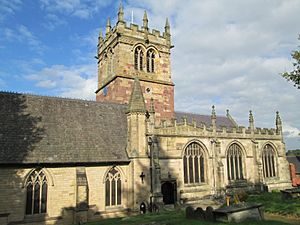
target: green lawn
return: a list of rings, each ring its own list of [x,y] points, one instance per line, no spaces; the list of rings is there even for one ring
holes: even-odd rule
[[[156,214],[147,213],[149,214],[121,218],[107,219],[97,222],[86,223],[88,225],[200,225],[220,225],[231,224],[229,223],[215,223],[203,221],[196,220],[186,219],[184,210],[176,210],[178,211],[167,212],[163,212]],[[249,196],[246,202],[251,202],[262,203],[265,208],[265,212],[269,213],[293,216],[295,217],[300,217],[300,203],[300,199],[288,200],[282,200],[280,191],[273,193],[267,193],[256,195]],[[280,221],[274,217],[271,221],[271,219],[263,221],[252,221],[240,223],[240,224],[245,225],[279,225],[296,224],[300,224],[300,218],[299,218],[299,222],[294,220],[287,217],[282,219],[282,217]]]
[[[281,197],[281,193],[279,192],[274,192],[270,193],[266,193],[259,195],[248,196],[247,202],[255,202],[264,204],[265,210],[265,212],[273,213],[277,214],[286,215],[291,215],[296,217],[300,217],[300,199],[287,200],[283,200]]]
[[[220,225],[237,224],[235,223],[221,223],[213,222],[215,223],[209,222],[196,220],[186,219],[184,211],[174,211],[172,212],[165,212],[157,214],[148,214],[122,218],[108,219],[97,222],[88,223],[88,225],[151,225],[201,225]],[[239,224],[246,225],[287,225],[291,223],[286,223],[279,221],[249,221]]]

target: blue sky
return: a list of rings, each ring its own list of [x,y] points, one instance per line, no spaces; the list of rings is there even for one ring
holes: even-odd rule
[[[150,27],[162,31],[167,16],[171,24],[172,41],[175,46],[172,50],[172,75],[175,85],[175,109],[182,111],[188,111],[203,114],[209,114],[214,103],[218,114],[224,115],[227,108],[240,125],[248,126],[248,111],[252,109],[255,119],[255,127],[274,127],[275,113],[279,109],[284,125],[285,142],[288,148],[300,148],[300,107],[299,102],[300,92],[278,75],[292,66],[290,52],[300,44],[297,39],[299,34],[300,8],[300,0],[251,0],[247,1],[227,0],[203,0],[195,1],[167,0],[163,1],[157,0],[123,0],[126,21],[131,21],[131,12],[134,11],[134,23],[141,24],[143,11],[147,9]],[[34,0],[30,1],[20,0],[0,0],[0,90],[87,99],[94,99],[97,82],[97,65],[94,57],[96,53],[97,37],[100,30],[104,31],[107,17],[111,17],[113,26],[115,23],[119,1],[107,0]]]

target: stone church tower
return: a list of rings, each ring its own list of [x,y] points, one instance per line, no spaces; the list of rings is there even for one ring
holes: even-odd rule
[[[104,37],[100,31],[98,42],[98,88],[96,92],[96,100],[102,102],[112,102],[124,104],[128,104],[133,86],[134,78],[138,77],[141,85],[147,109],[150,107],[150,100],[153,99],[157,120],[166,120],[174,117],[174,85],[171,78],[170,57],[170,50],[172,47],[170,37],[170,26],[167,18],[165,28],[163,35],[157,30],[149,30],[146,10],[143,19],[143,25],[140,29],[136,24],[131,24],[127,28],[124,18],[123,6],[120,6],[118,14],[118,20],[115,27],[111,27],[110,19],[107,20],[106,33]]]

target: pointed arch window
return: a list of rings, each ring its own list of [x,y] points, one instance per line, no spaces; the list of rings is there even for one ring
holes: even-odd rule
[[[154,72],[155,65],[154,61],[155,63],[155,53],[153,49],[149,49],[147,52],[147,72]]]
[[[203,148],[198,143],[194,142],[188,145],[184,151],[183,161],[184,177],[184,183],[187,184],[194,184],[201,183],[205,182],[205,172]]]
[[[45,174],[42,170],[38,169],[40,170],[34,170],[29,176],[26,183],[26,215],[28,215],[46,213],[47,209],[47,198],[48,186],[47,179]]]
[[[242,180],[244,179],[243,170],[243,156],[241,147],[239,145],[234,143],[229,147],[227,155],[227,166],[228,176],[228,180]]]
[[[138,70],[143,70],[143,52],[141,47],[139,45],[135,50],[134,57],[134,61],[135,69]]]
[[[275,156],[273,147],[269,144],[267,144],[264,148],[262,154],[263,170],[263,174],[265,178],[276,177],[275,166]]]
[[[121,195],[122,189],[121,185],[122,185],[120,172],[114,168],[112,168],[108,173],[106,176],[105,183],[105,205],[108,206],[114,206],[121,205]]]

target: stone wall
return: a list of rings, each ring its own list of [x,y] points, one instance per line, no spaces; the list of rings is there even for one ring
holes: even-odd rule
[[[0,224],[6,224],[10,222],[18,222],[18,224],[56,224],[54,225],[63,224],[68,225],[76,222],[76,199],[78,198],[76,188],[76,167],[63,167],[58,168],[43,168],[46,174],[48,184],[47,205],[47,214],[25,215],[26,201],[26,188],[25,186],[26,178],[33,168],[20,169],[16,168],[1,168],[0,173],[0,215],[8,214],[5,218],[1,217]],[[128,166],[117,166],[117,170],[120,171],[122,179],[122,205],[115,207],[105,207],[105,175],[111,166],[94,167],[86,167],[86,172],[88,184],[88,202],[89,208],[87,212],[87,220],[91,221],[109,217],[114,217],[118,215],[125,215],[128,211],[131,197],[130,190],[132,185],[130,167]]]
[[[140,82],[145,100],[146,105],[147,109],[149,109],[151,97],[154,101],[154,106],[156,114],[157,122],[164,119],[166,120],[174,117],[174,86],[165,84],[167,85],[156,83],[152,83],[148,81],[141,80]],[[128,104],[131,94],[134,80],[132,79],[122,77],[122,78],[118,77],[110,83],[107,87],[107,92],[104,96],[103,89],[99,91],[96,97],[97,101],[108,102],[114,102],[122,104]]]

